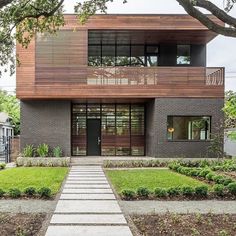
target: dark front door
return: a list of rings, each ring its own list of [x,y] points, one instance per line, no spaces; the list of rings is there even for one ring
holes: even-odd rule
[[[101,144],[100,146],[101,138],[101,124],[100,119],[88,119],[87,122],[87,155],[92,156],[97,156],[101,155]]]

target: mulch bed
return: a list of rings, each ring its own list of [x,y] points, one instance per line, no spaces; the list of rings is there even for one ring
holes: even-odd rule
[[[39,214],[20,213],[16,214],[6,213],[1,213],[0,216],[0,235],[3,236],[34,236],[38,233],[42,226],[43,221],[46,219],[46,214],[38,213]]]
[[[182,236],[198,235],[205,236],[235,236],[236,228],[236,215],[222,214],[223,215],[209,214],[174,214],[169,213],[161,215],[135,215],[131,216],[131,218],[141,235],[150,236],[156,236],[160,235],[171,236],[169,235]]]

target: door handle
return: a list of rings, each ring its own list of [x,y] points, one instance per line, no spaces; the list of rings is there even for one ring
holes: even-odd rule
[[[99,144],[100,146],[101,141],[99,136],[97,139],[98,146]]]

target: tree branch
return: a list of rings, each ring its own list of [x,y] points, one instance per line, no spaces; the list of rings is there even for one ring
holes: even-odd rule
[[[211,20],[208,16],[204,14],[199,10],[194,7],[194,5],[196,2],[196,0],[177,0],[179,3],[185,10],[189,15],[195,18],[201,22],[204,26],[218,34],[223,34],[221,35],[232,37],[236,37],[236,29],[234,28],[227,28],[218,24]]]
[[[229,15],[224,11],[216,6],[216,5],[209,1],[201,0],[197,0],[193,3],[197,6],[205,9],[209,11],[215,16],[219,19],[226,23],[227,24],[236,28],[236,18],[233,17]]]

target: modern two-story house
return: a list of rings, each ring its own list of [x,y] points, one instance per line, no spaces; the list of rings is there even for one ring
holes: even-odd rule
[[[17,44],[17,51],[21,64],[17,69],[17,96],[21,101],[21,149],[27,144],[35,144],[46,143],[52,146],[61,146],[65,155],[74,156],[141,156],[164,157],[184,156],[189,157],[206,157],[210,143],[211,135],[215,133],[223,119],[222,109],[224,101],[224,68],[206,68],[206,45],[217,36],[193,18],[187,15],[96,15],[90,18],[85,25],[79,24],[75,15],[65,15],[66,24],[59,31],[56,35],[38,34],[26,50]],[[212,20],[222,25],[221,21],[212,16]]]

